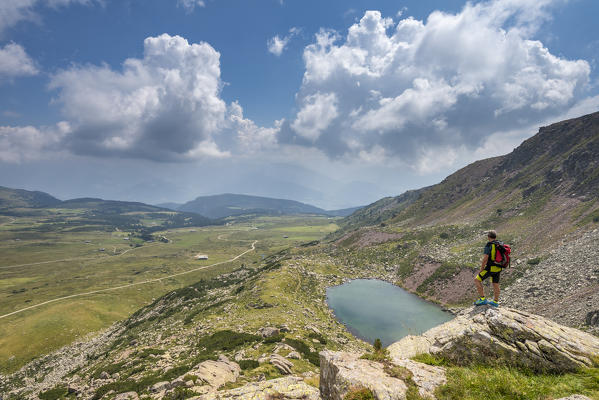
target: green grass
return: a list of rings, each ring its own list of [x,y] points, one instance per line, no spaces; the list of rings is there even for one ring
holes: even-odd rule
[[[593,399],[599,399],[599,369],[585,369],[573,374],[557,375],[538,375],[505,367],[495,367],[476,366],[467,368],[450,367],[447,372],[447,384],[438,389],[436,394],[439,400],[452,399],[475,400],[485,399],[492,400],[502,400],[555,399],[575,394],[585,395]]]
[[[112,291],[57,301],[0,320],[0,373],[12,372],[34,358],[52,351],[88,334],[106,328],[116,321],[121,320],[166,293],[238,268],[243,264],[250,265],[261,260],[262,256],[302,243],[321,239],[337,226],[327,217],[261,217],[238,221],[233,218],[231,226],[191,227],[158,232],[170,238],[170,243],[146,243],[135,249],[129,245],[137,240],[124,241],[129,232],[97,230],[74,232],[60,228],[56,218],[82,218],[79,210],[54,210],[45,216],[19,217],[12,223],[0,226],[0,315],[2,315],[64,296],[165,277],[227,260],[249,249],[252,242],[257,239],[256,252],[250,252],[236,261],[171,278]],[[210,260],[200,261],[192,259],[197,253],[208,254]],[[143,219],[144,224],[152,224],[154,213]],[[154,219],[159,223],[163,217],[157,214]],[[13,266],[32,263],[39,264],[17,267]]]
[[[585,368],[575,373],[560,374],[537,374],[530,371],[504,366],[495,366],[475,365],[467,367],[455,367],[445,359],[426,353],[415,356],[411,359],[430,365],[446,367],[447,373],[447,383],[436,390],[437,399],[442,400],[458,399],[471,400],[487,399],[492,400],[508,400],[515,399],[519,400],[554,399],[575,394],[582,394],[594,399],[599,399],[599,368]]]

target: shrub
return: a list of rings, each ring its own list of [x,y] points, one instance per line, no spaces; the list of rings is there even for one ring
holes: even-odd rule
[[[375,399],[374,395],[370,389],[364,388],[354,388],[356,389],[352,389],[344,396],[343,400],[375,400]]]
[[[38,395],[39,398],[43,400],[57,400],[62,398],[68,394],[68,393],[67,389],[63,386],[59,386],[52,389],[42,392]]]
[[[321,334],[316,333],[314,332],[310,332],[308,335],[309,338],[318,340],[323,345],[327,343],[327,341],[325,337]]]
[[[227,330],[226,330],[216,332],[210,336],[201,338],[197,345],[200,347],[205,347],[207,352],[211,352],[219,350],[232,350],[247,343],[251,343],[262,340],[261,336]]]
[[[300,340],[288,338],[285,338],[285,343],[296,349],[299,352],[311,363],[316,366],[320,366],[320,360],[318,352],[311,352],[309,346],[304,342]]]
[[[382,349],[382,344],[380,338],[376,338],[373,344],[373,345],[375,352],[380,352]]]
[[[265,338],[264,337],[263,343],[267,344],[272,343],[276,343],[281,341],[284,339],[284,335],[283,334],[280,334]]]
[[[537,258],[529,259],[527,262],[527,264],[531,265],[535,265],[539,264],[541,260],[540,257],[535,257]]]
[[[449,363],[446,359],[442,358],[432,355],[429,353],[422,353],[412,357],[412,360],[425,364],[435,366],[447,366],[450,364]]]
[[[244,360],[240,360],[238,363],[242,370],[247,370],[256,368],[259,366],[259,362],[255,360],[250,359],[246,359]]]
[[[450,235],[446,232],[443,232],[438,236],[442,239],[449,239]]]
[[[599,216],[595,216],[593,219],[593,222],[597,223],[598,221],[599,223]]]

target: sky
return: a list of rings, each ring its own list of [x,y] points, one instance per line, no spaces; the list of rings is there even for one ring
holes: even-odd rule
[[[591,0],[392,1],[388,0],[0,0],[0,186],[45,191],[59,198],[91,197],[156,203],[188,201],[200,195],[239,193],[293,199],[329,209],[357,206],[436,183],[475,160],[509,153],[543,125],[599,111],[597,59],[599,52],[598,2]]]

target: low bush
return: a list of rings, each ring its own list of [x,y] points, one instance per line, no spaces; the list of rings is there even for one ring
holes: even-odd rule
[[[364,388],[354,388],[356,389],[352,389],[344,396],[343,400],[375,400],[375,399],[374,395],[370,389]]]
[[[318,352],[311,352],[309,346],[304,342],[300,340],[288,338],[285,338],[285,343],[297,350],[301,354],[311,363],[316,366],[320,366],[320,360]]]
[[[231,350],[248,343],[256,342],[262,340],[261,336],[240,332],[236,332],[228,330],[225,330],[216,332],[210,336],[204,337],[199,340],[198,345],[201,348],[205,348],[205,351],[209,353],[219,350]]]
[[[255,360],[249,359],[243,359],[245,360],[240,360],[238,363],[241,369],[244,370],[248,370],[256,368],[259,366],[259,362]]]
[[[529,259],[527,262],[527,264],[532,265],[537,265],[539,264],[541,260],[540,257],[536,257],[536,258]]]
[[[67,388],[63,386],[59,386],[40,393],[38,396],[41,400],[56,400],[64,398],[68,393]]]
[[[283,334],[280,334],[265,338],[264,337],[263,343],[267,344],[272,343],[276,343],[280,342],[284,339],[284,335]]]
[[[310,332],[308,335],[309,338],[318,340],[321,344],[325,345],[327,342],[326,338],[321,334],[313,332]]]

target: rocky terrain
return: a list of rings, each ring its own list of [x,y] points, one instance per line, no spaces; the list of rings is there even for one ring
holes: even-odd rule
[[[563,244],[554,249],[548,249],[547,253],[539,263],[527,269],[523,276],[519,278],[503,292],[502,298],[505,305],[528,311],[545,316],[568,326],[582,326],[594,333],[599,333],[599,267],[596,256],[596,244],[599,239],[599,229],[594,229],[573,240],[568,240]]]

